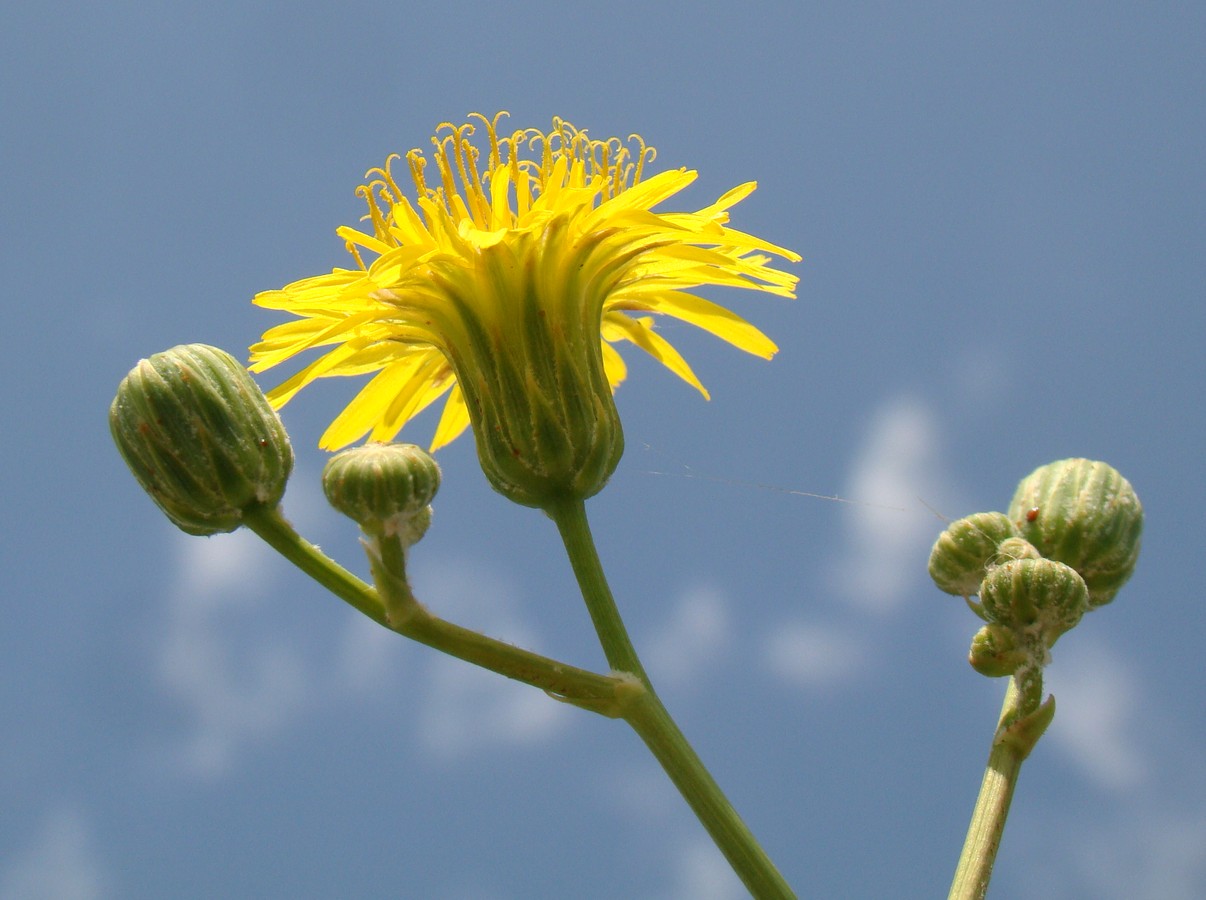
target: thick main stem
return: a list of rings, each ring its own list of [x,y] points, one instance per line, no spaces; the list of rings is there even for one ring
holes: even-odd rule
[[[1035,669],[1020,677],[1023,683],[1019,688],[1019,676],[1011,677],[1002,708],[984,776],[953,881],[948,900],[983,900],[986,895],[1022,764],[1045,729],[1054,711],[1053,699],[1040,705],[1042,687],[1041,670]]]
[[[575,500],[549,506],[546,510],[558,528],[609,665],[616,671],[633,674],[645,689],[633,695],[624,709],[623,716],[647,745],[754,898],[796,898],[792,890],[723,793],[656,694],[631,641],[607,583],[589,527],[583,501]]]

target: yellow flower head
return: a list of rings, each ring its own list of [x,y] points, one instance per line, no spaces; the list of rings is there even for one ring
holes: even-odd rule
[[[691,323],[750,353],[769,359],[778,348],[759,330],[730,311],[691,293],[705,284],[744,288],[790,297],[797,278],[770,267],[770,253],[795,261],[799,255],[728,227],[728,209],[753,192],[756,183],[743,183],[696,213],[656,213],[653,209],[691,184],[697,173],[679,168],[647,177],[644,169],[656,154],[638,138],[597,140],[557,118],[548,134],[532,128],[500,134],[501,113],[491,121],[474,115],[489,140],[480,150],[471,140],[479,125],[443,123],[433,138],[435,173],[425,171],[428,161],[418,149],[404,157],[415,189],[413,202],[395,180],[392,155],[356,192],[368,202],[369,234],[346,227],[337,230],[358,265],[259,294],[253,302],[300,317],[271,329],[251,349],[252,371],[263,371],[313,347],[334,347],[267,395],[278,409],[316,378],[377,373],[331,424],[319,444],[332,451],[361,439],[390,440],[430,403],[448,394],[431,449],[447,444],[473,423],[483,467],[494,486],[517,501],[538,506],[559,495],[589,496],[603,486],[618,462],[623,442],[611,392],[625,378],[626,365],[611,343],[633,342],[706,396],[707,392],[680,354],[654,330],[651,313]]]

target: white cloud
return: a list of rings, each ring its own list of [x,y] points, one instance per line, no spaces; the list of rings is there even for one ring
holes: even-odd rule
[[[1152,900],[1197,900],[1206,894],[1206,821],[1200,816],[1193,818],[1160,815],[1112,823],[1108,833],[1081,834],[1074,867],[1094,897],[1123,899],[1148,898]]]
[[[322,486],[321,469],[306,463],[298,464],[288,483],[287,491],[282,501],[282,508],[290,521],[299,532],[311,536],[311,540],[319,540],[313,535],[325,535],[339,530],[351,534],[358,533],[356,523],[335,511],[326,499]]]
[[[274,558],[273,553],[253,534],[244,529],[235,532],[206,538],[180,536],[178,540],[179,556],[174,592],[177,596],[188,597],[192,602],[224,605],[243,602],[236,597],[248,595],[253,587],[263,587],[265,563]]]
[[[684,685],[702,671],[713,666],[727,648],[731,632],[731,621],[724,598],[716,590],[697,588],[682,595],[672,611],[669,621],[643,641],[642,657],[646,660],[655,682],[660,685]]]
[[[1097,900],[1197,900],[1206,895],[1206,818],[1200,810],[1188,814],[1155,807],[1144,798],[1145,808],[1125,808],[1106,819],[1078,817],[1066,812],[1044,821],[1029,817],[1010,824],[1006,839],[1014,849],[1010,852],[1024,854],[1030,864],[1017,870],[1018,896],[1061,898],[1093,897]]]
[[[422,749],[442,761],[458,760],[500,746],[527,746],[547,739],[565,728],[575,711],[532,687],[514,682],[459,660],[444,656],[435,656],[420,680],[424,694],[420,708],[418,734]]]
[[[828,687],[851,679],[865,668],[868,655],[867,643],[857,630],[837,628],[833,626],[796,622],[779,626],[764,640],[763,657],[767,668],[780,679],[796,686],[810,688]]]
[[[58,811],[46,817],[28,845],[16,849],[0,868],[0,896],[6,900],[96,900],[109,895],[109,879],[96,849],[92,829],[78,811]]]
[[[154,664],[161,688],[179,702],[188,719],[187,734],[171,752],[173,764],[192,774],[213,777],[226,772],[235,754],[244,744],[259,742],[281,731],[300,712],[306,701],[308,685],[304,663],[298,653],[279,637],[261,632],[264,626],[251,614],[261,605],[275,555],[252,534],[243,531],[203,539],[193,538],[182,542],[177,584],[167,597],[166,622],[159,626],[154,641]]]
[[[941,504],[945,499],[939,464],[939,441],[934,417],[925,404],[904,395],[883,406],[873,417],[859,453],[855,455],[844,496],[856,502],[844,505],[847,543],[831,573],[837,589],[852,603],[870,611],[885,612],[897,606],[908,591],[924,574],[926,551],[941,528],[925,504]]]
[[[246,749],[280,739],[297,721],[353,699],[363,700],[401,682],[398,667],[408,648],[419,669],[410,679],[418,695],[418,749],[444,759],[464,758],[479,749],[524,745],[556,735],[576,712],[533,688],[414,645],[354,613],[325,648],[306,637],[304,620],[291,622],[273,614],[266,604],[279,601],[272,590],[272,573],[283,570],[278,557],[249,532],[182,541],[175,588],[168,592],[164,622],[156,626],[152,660],[160,687],[177,701],[186,719],[184,734],[169,745],[169,764],[187,774],[213,778],[227,773]],[[429,592],[423,598],[437,614],[517,645],[535,648],[535,639],[515,611],[514,603],[493,572],[480,571],[459,561],[422,565],[417,580]],[[697,646],[709,643],[709,623],[717,611],[705,601],[680,624]]]
[[[426,653],[423,672],[415,679],[421,690],[419,736],[422,749],[441,759],[458,759],[500,746],[524,746],[549,738],[566,728],[574,714],[582,714],[534,688],[445,655]],[[421,567],[416,579],[424,603],[437,615],[524,648],[539,648],[533,632],[520,620],[513,597],[496,574],[458,561]]]
[[[1014,371],[1000,344],[995,343],[961,347],[961,351],[950,362],[951,375],[944,383],[953,388],[954,398],[961,406],[965,415],[984,418],[993,414],[1014,389],[1015,382]]]
[[[401,683],[400,662],[406,650],[416,648],[413,643],[360,614],[348,616],[348,623],[341,636],[336,651],[335,677],[331,683],[338,693],[348,693],[363,696],[375,691],[384,691],[389,686]]]
[[[1144,782],[1149,770],[1136,737],[1140,731],[1135,722],[1141,691],[1125,661],[1102,646],[1072,634],[1054,648],[1054,662],[1045,672],[1047,689],[1056,696],[1057,713],[1047,737],[1088,777],[1102,787],[1120,791],[1135,788]]]
[[[662,822],[682,813],[684,800],[662,770],[651,758],[638,764],[630,762],[616,768],[595,782],[599,787],[600,800],[609,808],[615,810],[624,821],[641,820],[654,820]]]
[[[723,856],[711,841],[705,838],[701,838],[695,842],[681,846],[676,856],[672,889],[667,900],[737,900],[749,896],[741,882]]]

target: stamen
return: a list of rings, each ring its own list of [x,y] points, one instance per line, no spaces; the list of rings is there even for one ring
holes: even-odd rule
[[[635,140],[641,147],[636,159],[636,170],[631,184],[625,186],[634,186],[641,181],[645,163],[651,163],[656,159],[657,153],[654,147],[646,145],[643,139],[640,135],[634,134],[629,136],[629,140]]]
[[[374,187],[379,186],[383,188],[385,184],[377,180],[360,186],[355,189],[355,194],[365,200],[376,236],[384,239],[388,234],[388,227],[374,192]]]
[[[367,272],[368,268],[364,263],[359,251],[359,247],[351,241],[347,241],[345,244],[347,251],[355,258],[358,265],[361,270]]]
[[[469,117],[478,119],[486,125],[490,143],[490,152],[488,168],[491,172],[499,167],[501,163],[500,148],[500,142],[498,136],[498,126],[501,119],[510,115],[505,111],[499,111],[491,121],[479,113],[472,113]]]
[[[416,199],[426,198],[430,192],[427,187],[422,173],[427,161],[420,150],[413,149],[407,153],[407,161],[411,172],[411,176],[416,188]]]
[[[489,204],[483,193],[481,176],[477,168],[479,152],[469,139],[476,129],[472,124],[467,123],[454,131],[455,160],[464,190],[465,205],[470,209],[470,217],[478,227],[487,228],[489,223]]]
[[[455,130],[453,135],[435,136],[431,139],[435,147],[435,160],[440,172],[444,198],[457,194],[455,179],[449,162],[447,144],[455,142]],[[450,123],[444,123],[440,127],[454,128]],[[447,202],[444,207],[448,209]]]
[[[392,153],[387,156],[383,169],[376,170],[382,173],[387,184],[389,185],[390,191],[389,197],[391,206],[398,201],[404,196],[404,192],[398,186],[392,174],[392,163],[401,158],[399,153]]]

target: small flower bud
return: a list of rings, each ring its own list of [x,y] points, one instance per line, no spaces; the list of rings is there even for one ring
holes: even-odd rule
[[[952,523],[938,538],[932,549],[928,566],[931,577],[940,589],[950,594],[968,597],[979,592],[987,567],[996,556],[1001,542],[1016,535],[1017,531],[1008,517],[1001,513],[991,512],[974,514]]]
[[[1017,537],[1010,537],[998,544],[996,557],[993,563],[998,565],[1010,561],[1022,559],[1039,559],[1043,557],[1035,547],[1023,538]]]
[[[327,499],[335,509],[353,519],[368,533],[400,536],[407,546],[417,542],[426,531],[431,519],[430,503],[438,491],[441,478],[439,466],[428,453],[413,444],[371,443],[343,451],[332,457],[325,466],[322,481]]]
[[[232,531],[241,525],[244,511],[252,505],[277,506],[293,466],[292,448],[282,423],[244,367],[226,352],[204,344],[181,345],[143,360],[122,380],[109,412],[111,434],[127,465],[146,491],[172,521],[188,534],[207,535]]]
[[[1008,626],[993,622],[982,627],[973,638],[969,655],[969,663],[978,672],[988,677],[1002,677],[1012,675],[1021,667],[1029,662],[1029,656],[1018,644],[1014,630]]]
[[[1068,459],[1040,467],[1020,482],[1009,509],[1009,516],[1016,523],[1021,534],[1046,557],[1068,564],[1080,573],[1088,588],[1090,609],[1109,602],[1132,574],[1139,554],[1143,519],[1142,506],[1130,483],[1106,463],[1082,459]]]
[[[1047,647],[1052,646],[1058,637],[1078,623],[1087,608],[1087,591],[1084,581],[1074,569],[1062,563],[1047,559],[1020,559],[992,567],[985,576],[980,593],[981,604],[989,619],[1018,631],[1037,633]]]

